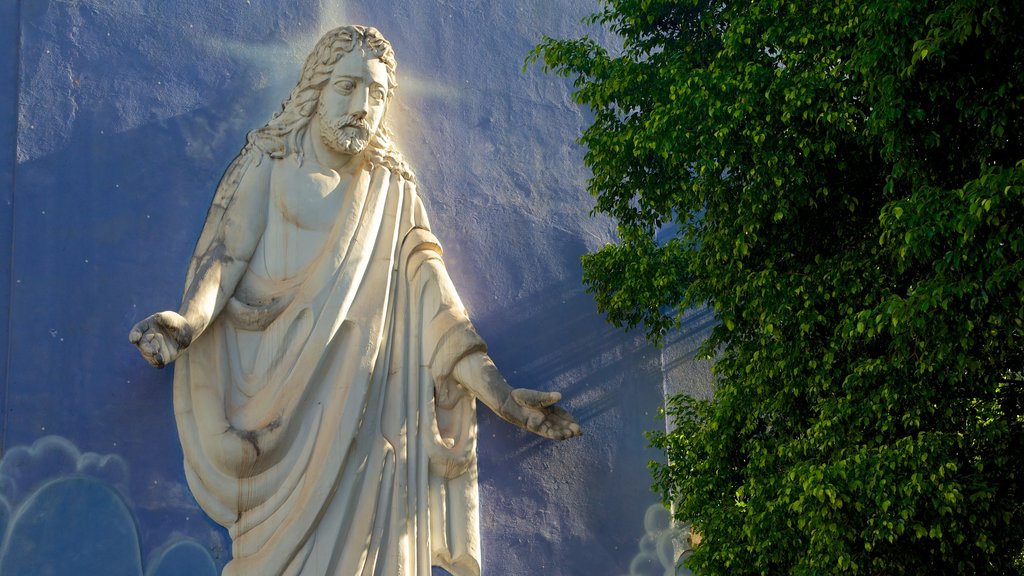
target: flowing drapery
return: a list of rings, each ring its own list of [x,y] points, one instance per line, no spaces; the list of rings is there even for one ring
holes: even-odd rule
[[[378,165],[360,172],[349,183],[340,213],[319,252],[300,273],[278,275],[288,238],[279,235],[287,215],[271,209],[267,229],[245,276],[220,315],[177,361],[175,373],[175,408],[189,485],[203,509],[231,532],[233,556],[224,573],[233,575],[428,576],[431,564],[443,566],[457,576],[476,576],[480,571],[477,505],[475,400],[450,376],[455,364],[468,353],[484,350],[448,277],[414,184]],[[297,162],[275,159],[273,171],[297,170]]]

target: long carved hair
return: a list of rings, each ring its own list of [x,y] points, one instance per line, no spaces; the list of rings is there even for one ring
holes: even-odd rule
[[[247,137],[246,149],[254,148],[274,159],[285,158],[294,154],[301,163],[304,155],[302,143],[318,104],[321,91],[331,77],[334,67],[343,56],[358,47],[364,48],[368,54],[382,62],[386,67],[389,83],[387,98],[389,104],[397,86],[395,56],[391,45],[376,28],[356,25],[338,27],[326,33],[317,43],[305,61],[299,81],[287,99],[282,103],[282,107],[265,126],[251,131]],[[382,165],[410,180],[414,180],[415,176],[394,145],[391,131],[385,119],[381,121],[377,132],[373,135],[365,152],[371,163]]]

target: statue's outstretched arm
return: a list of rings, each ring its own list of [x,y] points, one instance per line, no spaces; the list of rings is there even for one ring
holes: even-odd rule
[[[266,226],[271,165],[269,161],[257,162],[256,151],[248,151],[236,158],[220,183],[190,265],[185,291],[179,311],[158,312],[137,323],[130,332],[129,340],[138,347],[143,356],[151,365],[160,368],[173,361],[212,321],[230,298],[246,269]]]
[[[564,440],[582,434],[580,426],[568,412],[555,404],[562,398],[559,392],[544,392],[522,388],[514,389],[510,387],[489,356],[483,352],[474,352],[464,357],[455,365],[452,376],[499,416],[511,423],[544,437],[557,440]]]

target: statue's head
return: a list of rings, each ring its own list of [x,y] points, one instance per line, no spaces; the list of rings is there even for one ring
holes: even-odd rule
[[[390,83],[388,67],[363,44],[344,53],[334,65],[329,80],[321,89],[315,114],[320,136],[324,144],[335,152],[345,155],[357,154],[366,149],[372,136],[376,134],[384,117],[390,93]]]
[[[249,144],[275,159],[295,155],[301,158],[307,151],[303,150],[302,143],[311,122],[315,121],[326,145],[339,153],[352,154],[366,151],[372,161],[383,162],[405,172],[410,172],[392,144],[390,131],[385,120],[386,111],[397,86],[395,56],[391,45],[376,28],[353,25],[332,29],[319,40],[305,61],[299,81],[278,112],[267,125],[249,134]]]

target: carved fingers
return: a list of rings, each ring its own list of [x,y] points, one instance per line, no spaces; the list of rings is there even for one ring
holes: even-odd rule
[[[563,440],[582,435],[582,431],[580,426],[570,414],[564,409],[558,406],[553,406],[546,409],[546,417],[535,432],[544,437],[556,440]]]
[[[544,392],[520,388],[511,391],[511,397],[522,410],[522,416],[523,426],[528,430],[546,438],[557,440],[563,440],[582,435],[582,431],[579,425],[571,415],[566,410],[554,404],[561,399],[561,394],[556,392]]]
[[[150,316],[137,323],[131,330],[129,334],[129,341],[137,347],[146,361],[154,367],[161,368],[176,359],[182,350],[191,343],[192,331],[186,320],[176,312],[164,311]]]
[[[522,407],[540,409],[553,405],[561,399],[561,394],[557,392],[544,392],[523,388],[513,389],[511,395],[512,399]]]

